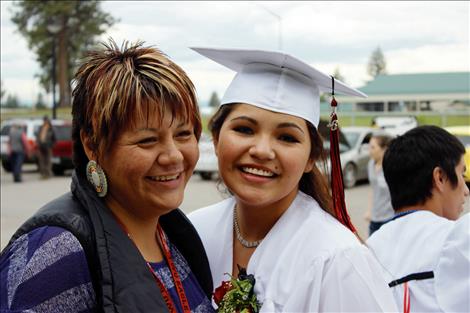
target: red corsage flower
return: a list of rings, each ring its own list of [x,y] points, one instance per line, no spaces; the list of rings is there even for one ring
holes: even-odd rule
[[[214,302],[219,306],[220,303],[227,292],[228,291],[232,288],[230,281],[223,281],[221,285],[215,289],[213,297],[214,298]]]
[[[216,312],[223,313],[258,313],[261,306],[254,292],[255,279],[253,275],[247,275],[246,270],[239,267],[239,274],[236,279],[228,274],[231,278],[230,281],[224,281],[220,286],[216,288],[213,297],[214,301],[218,307]]]

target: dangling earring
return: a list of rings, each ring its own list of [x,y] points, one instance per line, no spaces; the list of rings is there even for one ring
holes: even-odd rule
[[[105,174],[103,170],[94,160],[90,160],[87,164],[86,168],[86,172],[88,181],[92,184],[98,194],[99,197],[104,197],[107,193],[107,180]]]

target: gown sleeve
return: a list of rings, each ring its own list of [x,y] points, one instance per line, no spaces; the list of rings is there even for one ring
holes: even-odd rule
[[[470,312],[470,219],[470,213],[467,213],[456,222],[453,229],[449,234],[443,246],[435,271],[435,291],[438,303],[444,312]]]
[[[288,312],[290,307],[296,306],[296,310],[304,312],[398,312],[393,296],[383,276],[382,269],[368,249],[363,246],[350,248],[340,251],[329,257],[316,259],[305,275],[304,279],[300,282],[287,303],[285,308]],[[303,302],[301,307],[297,306]]]
[[[13,312],[60,312],[64,313],[81,312],[92,312],[95,306],[95,296],[84,250],[77,239],[71,233],[60,227],[45,226],[36,229],[18,238],[0,257],[0,285],[1,289],[0,308],[0,313]]]

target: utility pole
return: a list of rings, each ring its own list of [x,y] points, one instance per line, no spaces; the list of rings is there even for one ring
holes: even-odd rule
[[[281,50],[283,45],[282,42],[282,17],[278,14],[274,12],[266,7],[260,4],[257,4],[257,5],[276,18],[278,22],[278,49]]]
[[[52,38],[52,47],[51,60],[52,64],[51,69],[52,91],[52,119],[56,119],[57,117],[56,88],[56,36],[59,31],[60,31],[61,27],[56,23],[51,22],[47,27],[47,29]]]

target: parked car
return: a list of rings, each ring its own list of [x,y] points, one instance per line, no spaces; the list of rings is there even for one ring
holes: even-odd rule
[[[404,134],[407,131],[413,128],[418,126],[418,122],[415,116],[380,116],[373,119],[373,123],[376,127],[381,129],[385,131],[390,134],[395,136]]]
[[[344,188],[352,188],[358,181],[368,179],[367,166],[369,159],[369,142],[375,129],[368,127],[342,127],[340,130],[340,142],[339,146],[341,163],[343,175]],[[326,125],[326,121],[320,121],[319,128],[320,133],[324,139],[324,147],[329,157],[329,150],[330,146],[329,137],[329,129]],[[328,160],[326,169],[327,173],[330,173],[330,161]]]
[[[369,156],[369,142],[372,136],[374,129],[367,127],[343,127],[342,130],[346,138],[350,145],[350,149],[343,152],[341,155],[342,168],[345,188],[350,188],[354,186],[358,180],[367,180],[368,178],[367,168],[370,157]]]
[[[72,125],[70,121],[66,121],[61,125],[53,125],[54,130],[56,137],[56,141],[52,149],[52,157],[51,161],[52,165],[52,170],[55,175],[63,175],[66,170],[75,168],[72,161],[72,156],[73,146],[71,136],[72,129]]]
[[[466,165],[465,180],[469,185],[470,183],[470,125],[466,125],[462,126],[456,126],[446,127],[445,129],[450,133],[456,136],[463,144],[465,146],[466,152],[464,156],[465,163]]]
[[[39,129],[43,122],[43,119],[38,118],[30,119],[22,119],[17,118],[13,119],[4,120],[1,125],[0,136],[0,153],[1,157],[2,165],[5,171],[10,172],[11,168],[9,152],[9,134],[11,126],[14,124],[22,125],[25,128],[27,140],[31,153],[30,155],[25,158],[25,163],[33,163],[37,164],[38,160],[37,156],[38,152],[38,148],[36,142],[36,135]],[[58,126],[63,125],[68,122],[56,119],[51,121],[54,129]]]
[[[200,156],[195,168],[194,173],[200,175],[203,180],[211,180],[218,172],[218,161],[216,156],[212,139],[208,134],[202,133],[199,143],[199,148]]]
[[[21,125],[25,128],[27,140],[31,151],[31,154],[25,158],[25,163],[37,163],[37,154],[36,137],[36,133],[43,122],[42,119],[9,119],[2,122],[0,134],[1,146],[0,151],[1,155],[2,165],[5,171],[10,172],[11,168],[9,152],[9,133],[12,125],[15,124]]]

